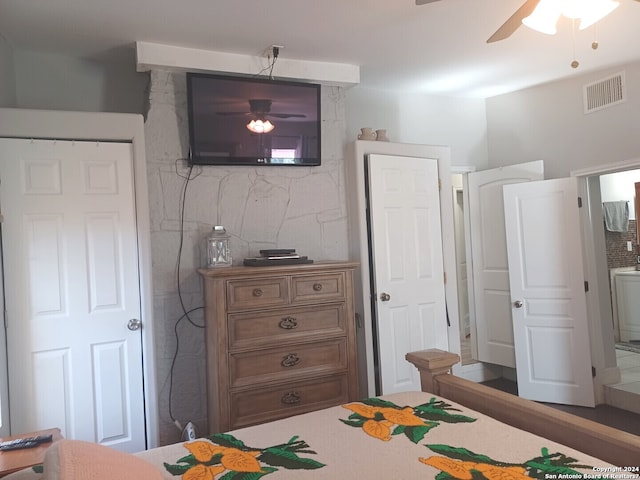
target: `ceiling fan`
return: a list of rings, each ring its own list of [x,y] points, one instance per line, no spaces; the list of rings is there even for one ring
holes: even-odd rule
[[[221,111],[216,113],[219,115],[228,116],[243,115],[254,116],[258,118],[264,118],[269,117],[285,119],[290,118],[305,118],[306,114],[292,113],[271,113],[272,100],[268,99],[248,99],[249,107],[249,111],[240,111],[242,112],[234,111],[229,112]]]
[[[535,9],[541,0],[526,0],[522,6],[498,28],[498,29],[487,41],[487,43],[493,43],[507,38],[513,34],[522,24],[522,20],[530,15]],[[440,0],[415,0],[416,5],[422,5],[435,2]]]
[[[487,43],[491,43],[505,39],[512,35],[522,23],[522,19],[523,19],[531,14],[538,4],[540,0],[526,0],[524,4],[510,17],[506,21],[487,41]],[[422,5],[436,2],[441,0],[415,0],[416,5]]]

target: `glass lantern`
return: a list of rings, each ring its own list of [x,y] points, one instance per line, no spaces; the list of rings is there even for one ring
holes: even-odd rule
[[[207,260],[207,268],[231,266],[232,264],[232,258],[230,253],[229,242],[230,237],[223,226],[215,225],[206,240]]]

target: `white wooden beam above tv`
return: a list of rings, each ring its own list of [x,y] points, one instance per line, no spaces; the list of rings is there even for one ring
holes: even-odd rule
[[[168,70],[255,75],[269,66],[267,57],[256,55],[246,55],[215,51],[181,47],[136,41],[137,71],[142,72],[157,69]],[[274,68],[273,75],[279,79],[288,79],[314,82],[327,85],[350,86],[357,85],[360,81],[360,67],[356,65],[337,63],[287,59],[281,51]]]

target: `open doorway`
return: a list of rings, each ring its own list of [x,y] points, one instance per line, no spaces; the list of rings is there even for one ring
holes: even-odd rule
[[[618,313],[615,273],[622,271],[634,271],[637,260],[637,228],[634,228],[635,214],[634,202],[635,192],[632,186],[627,187],[619,186],[627,182],[632,184],[635,180],[634,175],[640,174],[640,158],[631,160],[574,171],[570,174],[579,179],[582,186],[581,193],[587,200],[584,216],[583,234],[587,263],[586,277],[590,280],[590,290],[595,294],[589,296],[588,309],[600,319],[599,325],[592,322],[592,336],[601,343],[592,342],[593,353],[601,367],[595,381],[603,386],[603,396],[598,403],[604,403],[640,413],[640,384],[637,380],[640,370],[640,355],[616,349],[616,343],[621,340]],[[611,232],[607,230],[604,220],[604,202],[628,202],[630,222],[619,232]],[[629,382],[629,374],[634,375]],[[631,242],[630,248],[627,242]]]
[[[600,192],[603,208],[604,220],[601,225],[605,240],[605,251],[607,264],[615,347],[616,363],[620,371],[620,381],[606,387],[605,392],[606,404],[640,413],[640,334],[640,318],[637,313],[640,309],[640,270],[638,270],[638,233],[636,185],[640,182],[640,168],[617,172],[604,174],[599,177]]]
[[[587,301],[591,319],[590,328],[593,337],[592,346],[592,360],[597,369],[596,386],[596,403],[605,403],[602,384],[609,386],[620,383],[620,370],[626,369],[631,360],[627,358],[618,362],[614,344],[612,311],[614,307],[612,303],[603,219],[603,199],[601,195],[600,177],[614,173],[640,169],[640,158],[615,164],[603,165],[574,172],[570,175],[579,178],[580,194],[585,200],[583,212],[588,218],[583,224],[582,236],[585,240],[585,258],[586,264],[585,279],[589,280],[591,293]],[[464,201],[460,212],[459,193],[454,186],[453,201],[457,215],[464,216]],[[460,329],[460,342],[463,350],[466,334],[464,314],[461,313]],[[473,318],[474,306],[471,293],[470,310]],[[632,368],[640,368],[640,356]],[[605,201],[613,200],[608,195],[605,188]],[[632,249],[636,249],[637,237],[632,243]],[[473,321],[471,327],[471,337],[473,345]],[[621,244],[627,249],[627,239]],[[632,262],[636,252],[629,252],[632,256]],[[636,405],[640,407],[640,402],[635,400]],[[640,382],[636,381],[636,386],[640,387]],[[606,403],[612,403],[608,397]],[[458,266],[464,262],[457,261]],[[483,362],[475,365],[485,365]],[[464,286],[459,291],[464,291]],[[635,375],[640,375],[640,370]]]
[[[465,229],[465,206],[466,202],[464,188],[464,173],[453,173],[452,178],[455,242],[456,266],[456,273],[458,297],[458,307],[460,327],[459,332],[461,365],[468,365],[478,362],[474,357],[473,338],[471,330],[471,303],[468,279],[469,266],[467,259],[467,233]]]

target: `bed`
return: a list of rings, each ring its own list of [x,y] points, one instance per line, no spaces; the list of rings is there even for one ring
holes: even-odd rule
[[[531,478],[550,480],[585,478],[629,479],[640,478],[640,437],[591,422],[451,375],[449,371],[458,360],[458,355],[436,350],[408,353],[407,359],[420,370],[422,392],[406,392],[367,399],[259,425],[153,449],[134,455],[118,452],[103,446],[72,440],[61,440],[48,450],[43,466],[12,474],[6,480],[49,479],[118,479],[251,480],[266,477],[270,480],[287,479],[430,479],[504,480]]]

